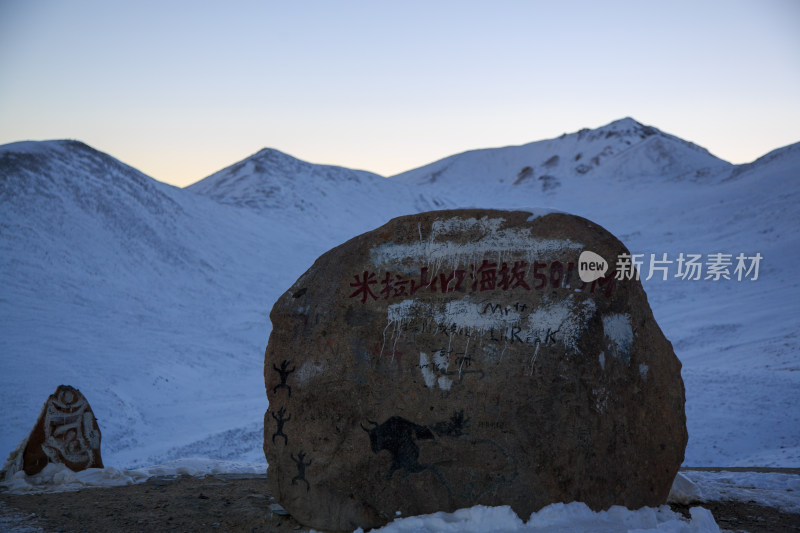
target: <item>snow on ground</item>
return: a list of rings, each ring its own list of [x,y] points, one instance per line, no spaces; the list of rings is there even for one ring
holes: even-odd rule
[[[669,498],[670,502],[689,504],[716,501],[734,501],[754,503],[766,507],[773,507],[789,513],[800,514],[800,475],[780,472],[704,471],[681,471],[676,478]]]
[[[616,533],[621,531],[642,533],[647,532],[701,533],[720,532],[719,528],[711,512],[701,506],[705,503],[715,501],[745,502],[779,509],[784,512],[800,514],[800,475],[774,472],[684,471],[678,474],[667,502],[694,505],[690,510],[690,520],[672,511],[668,506],[631,510],[617,506],[603,512],[594,512],[582,503],[552,504],[540,510],[524,521],[508,507],[491,507],[477,506],[452,513],[439,513],[405,518],[401,517],[384,527],[373,531],[383,533],[422,533],[467,532],[483,533],[568,532]]]
[[[710,511],[701,507],[694,507],[690,510],[691,518],[687,520],[681,515],[670,510],[668,506],[657,508],[644,508],[634,511],[617,506],[606,511],[594,512],[582,503],[573,502],[569,504],[552,504],[531,515],[527,522],[523,522],[508,506],[496,507],[477,506],[452,513],[438,513],[398,519],[382,528],[370,530],[376,533],[523,533],[531,532],[542,533],[618,533],[622,531],[630,533],[716,533],[720,531]],[[359,528],[356,533],[364,533]]]
[[[377,532],[386,533],[414,532],[418,533],[449,532],[616,532],[620,531],[705,533],[719,531],[712,514],[701,506],[707,502],[721,500],[749,502],[791,513],[800,513],[800,475],[781,473],[684,471],[678,475],[668,501],[696,506],[691,509],[691,518],[687,519],[666,507],[631,510],[617,506],[603,512],[594,512],[581,503],[552,504],[527,517],[519,517],[507,506],[494,507],[476,506],[451,513],[444,512],[412,517],[400,517]],[[212,460],[204,458],[185,458],[157,465],[133,469],[95,468],[76,473],[61,465],[50,464],[41,472],[31,477],[20,471],[2,484],[3,489],[14,494],[63,492],[88,488],[123,486],[144,482],[151,477],[173,477],[181,475],[202,476],[220,474],[263,474],[263,464]]]
[[[74,472],[62,464],[49,463],[41,472],[30,476],[19,470],[0,484],[5,491],[12,494],[65,492],[89,488],[104,488],[141,483],[152,477],[159,476],[173,477],[183,475],[203,477],[207,475],[222,474],[265,474],[264,464],[258,463],[249,463],[238,461],[223,461],[194,457],[189,457],[150,466],[133,469],[120,469],[112,467],[98,468],[91,468],[78,472]]]
[[[555,532],[665,532],[706,533],[720,531],[711,512],[701,506],[707,502],[718,501],[746,502],[779,509],[784,512],[800,514],[800,475],[780,472],[700,471],[679,472],[667,502],[693,505],[690,520],[670,510],[669,506],[631,510],[617,506],[601,512],[594,512],[580,502],[551,504],[528,517],[519,517],[507,506],[491,507],[477,506],[448,513],[443,512],[412,517],[400,516],[387,526],[373,531],[384,533],[430,533],[457,532],[496,533]],[[263,464],[237,461],[223,461],[192,457],[180,459],[157,465],[133,469],[93,468],[75,473],[62,465],[50,464],[41,472],[32,476],[17,472],[0,485],[4,491],[13,494],[27,494],[61,492],[92,488],[114,487],[141,483],[152,477],[201,476],[224,474],[264,474]]]
[[[151,477],[198,476],[221,474],[264,475],[265,471],[262,463],[254,462],[214,460],[203,457],[187,457],[155,465],[130,469],[121,469],[113,467],[93,468],[75,473],[62,464],[49,464],[41,472],[30,476],[21,471],[15,472],[0,484],[3,490],[13,494],[72,491],[85,488],[122,486],[143,482]],[[714,501],[734,501],[749,502],[764,506],[778,508],[786,512],[800,514],[800,474],[777,472],[683,470],[677,475],[668,498],[668,503],[699,504]]]

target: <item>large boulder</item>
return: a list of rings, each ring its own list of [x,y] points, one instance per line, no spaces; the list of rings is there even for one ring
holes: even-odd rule
[[[453,510],[474,505],[510,505],[522,518],[552,502],[583,501],[596,510],[619,504],[632,508],[663,504],[683,458],[687,438],[681,365],[654,319],[638,279],[615,279],[616,258],[629,253],[619,240],[595,223],[572,215],[523,211],[458,210],[425,213],[397,218],[326,253],[277,301],[270,315],[273,327],[265,355],[264,375],[269,405],[264,424],[264,451],[269,464],[268,481],[272,494],[299,522],[320,529],[341,530],[382,525],[397,516]],[[594,281],[581,281],[579,256],[596,260]]]

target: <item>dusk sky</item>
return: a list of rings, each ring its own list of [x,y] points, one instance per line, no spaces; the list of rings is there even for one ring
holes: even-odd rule
[[[0,0],[0,142],[70,138],[86,142],[159,180],[184,187],[267,146],[308,161],[367,170],[389,176],[465,150],[529,143],[629,116],[702,146],[732,163],[746,163],[774,149],[800,140],[800,2],[792,0],[630,2],[448,1],[367,2],[363,1],[155,2]]]

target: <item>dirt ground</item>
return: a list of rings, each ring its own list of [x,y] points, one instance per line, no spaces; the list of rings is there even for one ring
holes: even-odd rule
[[[16,511],[18,516],[29,517],[28,527],[38,527],[47,532],[148,532],[175,531],[198,532],[202,531],[271,532],[281,533],[307,530],[289,516],[275,513],[269,508],[275,501],[266,492],[266,475],[215,475],[202,478],[188,476],[152,478],[141,484],[110,488],[86,489],[74,492],[30,495],[0,494],[0,501],[6,505],[1,512]]]
[[[281,513],[281,509],[266,492],[266,475],[213,475],[203,478],[185,476],[152,478],[142,484],[113,488],[86,489],[74,492],[27,495],[0,494],[0,531],[77,533],[137,532],[153,533],[170,531],[187,532],[219,531],[234,532],[266,532],[283,533],[309,530],[289,516]],[[711,510],[722,530],[764,533],[800,532],[800,514],[783,513],[775,509],[742,502],[715,502],[702,505]],[[688,516],[688,506],[673,505],[673,509]]]

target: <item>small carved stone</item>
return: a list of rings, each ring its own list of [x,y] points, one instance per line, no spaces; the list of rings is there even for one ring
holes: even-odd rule
[[[23,453],[23,469],[29,476],[38,473],[49,463],[60,463],[77,472],[89,468],[103,468],[100,450],[101,442],[101,433],[93,412],[87,400],[79,390],[67,385],[60,385],[52,396],[48,398],[36,423],[29,437]]]

